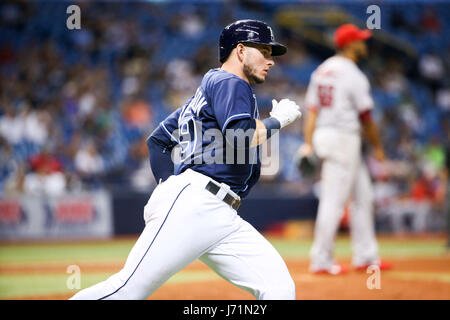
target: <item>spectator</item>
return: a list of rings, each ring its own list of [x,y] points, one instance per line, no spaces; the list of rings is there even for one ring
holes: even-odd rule
[[[217,5],[216,9],[202,5],[176,6],[142,3],[108,6],[103,3],[82,2],[82,29],[68,34],[64,24],[47,24],[55,7],[54,3],[13,2],[2,7],[0,26],[2,33],[0,56],[0,132],[2,153],[0,157],[0,193],[26,186],[27,192],[52,193],[56,190],[80,188],[79,179],[84,182],[83,188],[119,181],[142,190],[148,190],[153,183],[142,141],[158,120],[192,96],[199,83],[199,75],[218,65],[214,31],[235,18],[242,6],[238,1],[229,6]],[[441,6],[417,5],[424,12],[417,17],[407,10],[395,10],[382,29],[392,34],[407,37],[420,54],[417,68],[420,78],[413,78],[405,58],[386,58],[397,55],[386,48],[385,42],[378,41],[369,65],[377,112],[373,116],[383,118],[382,132],[387,151],[392,158],[383,165],[371,163],[371,168],[380,190],[388,199],[413,203],[411,192],[417,196],[426,184],[412,173],[421,163],[423,150],[428,168],[437,168],[430,183],[432,194],[442,199],[441,148],[425,142],[437,127],[433,119],[446,117],[449,109],[447,70],[444,13]],[[330,53],[326,46],[299,36],[288,25],[282,30],[290,53],[279,59],[262,92],[256,91],[260,113],[270,111],[271,99],[290,98],[302,105],[305,87],[316,60]],[[313,182],[300,178],[291,161],[291,149],[301,140],[295,126],[280,136],[280,171],[267,178],[267,185],[278,186],[300,181],[297,190],[310,190]],[[27,167],[42,157],[41,151],[43,147],[60,165],[60,169],[33,164],[23,181]],[[431,206],[439,210],[443,206],[432,200]],[[322,31],[318,28],[307,36],[314,37]],[[439,131],[445,133],[450,131],[444,127]],[[265,10],[258,12],[264,19]],[[250,5],[245,10],[255,10]]]
[[[124,120],[126,125],[137,129],[143,131],[149,128],[153,117],[152,113],[151,106],[142,99],[136,98],[131,98],[125,102],[123,108],[122,112],[122,116]]]
[[[22,189],[23,181],[24,169],[20,162],[16,160],[13,156],[13,152],[12,148],[4,138],[0,137],[0,196],[6,195],[23,191]]]
[[[436,94],[436,102],[438,106],[441,110],[449,112],[450,110],[450,89],[449,87],[445,87],[438,90]]]
[[[402,196],[395,198],[386,209],[391,218],[393,230],[397,233],[404,233],[408,231],[423,232],[427,229],[427,219],[430,213],[432,197],[429,180],[420,172],[417,173],[412,183],[409,192]],[[406,218],[410,218],[411,222],[410,226],[406,226]]]
[[[50,113],[46,110],[29,110],[24,117],[24,139],[25,139],[39,146],[43,146],[48,140],[49,133],[51,124],[51,117]]]
[[[419,61],[419,70],[422,76],[430,87],[434,95],[439,88],[443,85],[443,82],[446,71],[444,63],[441,57],[434,53],[427,53],[422,56]]]
[[[420,19],[421,24],[425,29],[426,32],[433,33],[440,33],[441,31],[441,24],[439,20],[439,18],[434,10],[430,7],[424,11],[424,12],[421,18]]]
[[[57,158],[50,153],[48,149],[44,149],[42,153],[31,157],[29,160],[29,164],[31,171],[25,175],[23,189],[26,194],[37,195],[41,195],[58,196],[63,194],[66,190],[66,179],[64,174],[62,165]]]
[[[96,145],[93,140],[89,140],[82,144],[82,145],[78,152],[76,153],[74,163],[75,161],[75,168],[83,177],[87,178],[101,174],[104,170],[104,164],[102,158],[98,152]]]
[[[201,18],[195,12],[183,11],[183,13],[181,17],[182,18],[180,24],[180,29],[184,35],[190,38],[195,38],[199,37],[202,33],[204,29],[204,24]]]
[[[130,176],[130,182],[134,189],[144,192],[148,192],[153,187],[157,184],[151,170],[149,163],[148,151],[146,141],[147,137],[143,136],[140,140],[133,144],[130,150],[130,166],[134,169]]]
[[[18,113],[15,108],[8,104],[6,104],[4,109],[5,113],[0,119],[0,134],[9,144],[13,146],[18,144],[22,141],[23,137],[24,125],[25,125],[24,120]]]

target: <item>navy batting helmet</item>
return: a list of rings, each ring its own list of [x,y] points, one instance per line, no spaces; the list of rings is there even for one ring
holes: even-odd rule
[[[240,43],[251,43],[271,45],[272,47],[272,56],[279,56],[284,54],[287,52],[287,48],[283,45],[275,41],[272,29],[264,22],[256,20],[239,20],[225,27],[220,35],[219,50],[219,59],[221,63],[225,62],[232,50]]]

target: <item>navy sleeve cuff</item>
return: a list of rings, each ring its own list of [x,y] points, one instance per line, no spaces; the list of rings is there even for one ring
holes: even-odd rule
[[[276,133],[281,128],[281,124],[280,123],[276,118],[271,117],[269,118],[263,119],[262,121],[264,124],[266,128],[267,135],[267,139],[269,139],[273,133]]]

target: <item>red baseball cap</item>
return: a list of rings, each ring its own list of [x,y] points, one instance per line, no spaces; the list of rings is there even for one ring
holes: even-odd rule
[[[334,35],[334,43],[337,48],[341,48],[354,41],[359,40],[366,40],[372,36],[372,32],[369,30],[361,30],[356,26],[352,24],[345,24],[338,27]]]

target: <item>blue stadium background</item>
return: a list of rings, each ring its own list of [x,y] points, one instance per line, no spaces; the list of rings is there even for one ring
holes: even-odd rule
[[[76,3],[81,9],[81,30],[68,30],[66,25],[68,1],[3,1],[0,6],[0,149],[0,195],[5,197],[11,194],[54,194],[87,190],[108,189],[113,195],[116,233],[134,233],[141,224],[142,207],[155,184],[149,166],[145,139],[158,123],[194,93],[204,73],[211,68],[218,67],[218,37],[223,27],[234,20],[248,18],[265,20],[274,27],[276,38],[289,47],[289,54],[276,60],[277,65],[264,85],[255,87],[262,117],[268,113],[271,99],[291,98],[302,104],[311,72],[325,59],[333,54],[332,35],[338,25],[351,22],[365,28],[370,3],[363,1],[314,2],[310,1],[184,1],[127,2],[83,1]],[[429,203],[430,216],[425,230],[442,230],[445,224],[450,118],[449,46],[450,6],[446,1],[385,1],[377,4],[381,10],[381,26],[369,43],[370,57],[360,65],[369,78],[376,107],[374,114],[379,125],[389,161],[379,165],[367,152],[367,159],[376,187],[378,226],[380,230],[395,231],[395,226],[389,218],[393,209],[404,211],[406,207],[391,205],[407,199]],[[304,179],[292,162],[292,156],[302,141],[302,126],[300,122],[280,134],[281,168],[276,175],[263,177],[243,207],[242,215],[263,230],[280,220],[314,218],[317,202],[315,194],[318,179]],[[42,175],[49,178],[48,186],[40,183]]]

